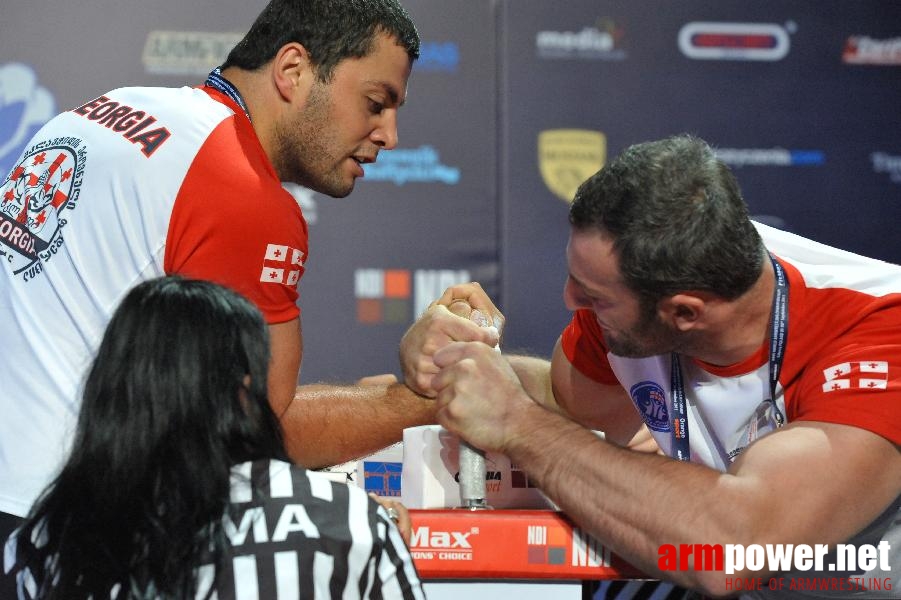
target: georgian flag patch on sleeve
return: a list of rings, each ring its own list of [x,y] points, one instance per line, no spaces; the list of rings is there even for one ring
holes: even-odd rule
[[[887,388],[889,367],[887,361],[860,361],[841,363],[825,369],[823,373],[826,381],[823,385],[823,392],[829,392],[844,389],[869,389],[878,390]]]
[[[295,286],[298,282],[302,273],[304,252],[286,245],[268,244],[260,277],[260,281],[266,283],[274,283]]]

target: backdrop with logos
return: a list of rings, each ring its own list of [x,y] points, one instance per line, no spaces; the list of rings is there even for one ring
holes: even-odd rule
[[[447,285],[478,279],[508,316],[505,349],[547,356],[569,315],[562,303],[568,202],[579,183],[630,144],[688,131],[707,139],[736,173],[755,217],[831,245],[901,263],[901,241],[895,233],[901,215],[901,4],[895,0],[779,0],[663,3],[658,1],[568,0],[541,3],[510,0],[406,0],[423,40],[422,57],[414,67],[407,104],[401,111],[398,149],[381,155],[349,198],[333,199],[291,186],[310,223],[310,255],[300,287],[306,345],[302,380],[348,381],[371,373],[397,372],[397,343],[409,324]],[[0,177],[6,177],[31,134],[50,117],[118,86],[195,86],[223,58],[265,2],[93,0],[74,4],[34,0],[4,6],[0,20]]]

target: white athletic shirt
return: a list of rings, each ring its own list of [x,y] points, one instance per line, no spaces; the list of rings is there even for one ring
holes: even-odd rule
[[[86,370],[115,307],[129,288],[148,278],[174,273],[216,281],[246,295],[262,310],[269,324],[297,318],[297,284],[303,272],[307,251],[307,227],[295,199],[283,189],[243,110],[212,88],[122,88],[55,117],[36,134],[0,188],[0,432],[0,511],[25,516],[37,494],[50,482],[68,450],[78,411],[80,388]]]

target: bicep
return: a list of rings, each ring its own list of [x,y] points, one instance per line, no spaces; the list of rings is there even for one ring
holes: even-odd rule
[[[302,361],[303,343],[301,323],[299,317],[286,322],[269,325],[270,341],[270,360],[268,380],[269,401],[276,415],[281,416],[293,400],[296,388],[298,384],[300,366]]]
[[[553,395],[560,410],[574,420],[591,429],[603,431],[607,440],[617,445],[632,448],[640,445],[643,449],[651,440],[641,418],[625,390],[618,384],[613,385],[603,384],[589,378],[576,369],[564,353],[559,339],[554,350],[551,362],[551,380]]]
[[[734,481],[744,488],[747,498],[756,500],[760,525],[773,530],[760,532],[761,538],[769,542],[782,541],[793,543],[834,543],[846,540],[861,530],[883,512],[901,492],[901,453],[894,443],[872,432],[853,426],[822,422],[798,421],[756,441],[730,466],[729,473],[735,476]]]

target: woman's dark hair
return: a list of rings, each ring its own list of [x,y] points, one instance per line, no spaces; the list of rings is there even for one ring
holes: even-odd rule
[[[318,78],[324,82],[329,81],[337,64],[348,58],[362,58],[372,51],[376,34],[381,33],[389,34],[405,49],[412,62],[419,57],[420,40],[414,24],[405,9],[394,0],[271,0],[242,39],[229,54],[222,68],[234,66],[247,70],[255,70],[270,61],[281,47],[290,42],[297,42],[305,47],[317,69]]]
[[[267,401],[268,332],[259,310],[240,295],[211,282],[165,277],[142,282],[130,291],[113,315],[85,381],[82,404],[72,450],[60,474],[41,496],[19,533],[18,555],[39,587],[37,597],[50,599],[159,597],[164,598],[194,598],[196,567],[221,560],[228,543],[220,523],[229,502],[231,466],[248,460],[285,457],[280,427]]]
[[[708,291],[726,299],[734,299],[746,292],[761,274],[765,253],[763,243],[749,216],[747,208],[733,174],[704,141],[689,135],[681,135],[629,147],[612,162],[581,185],[570,210],[570,223],[577,229],[596,227],[612,237],[621,273],[627,286],[637,294],[644,310],[653,311],[660,299],[685,291]]]

